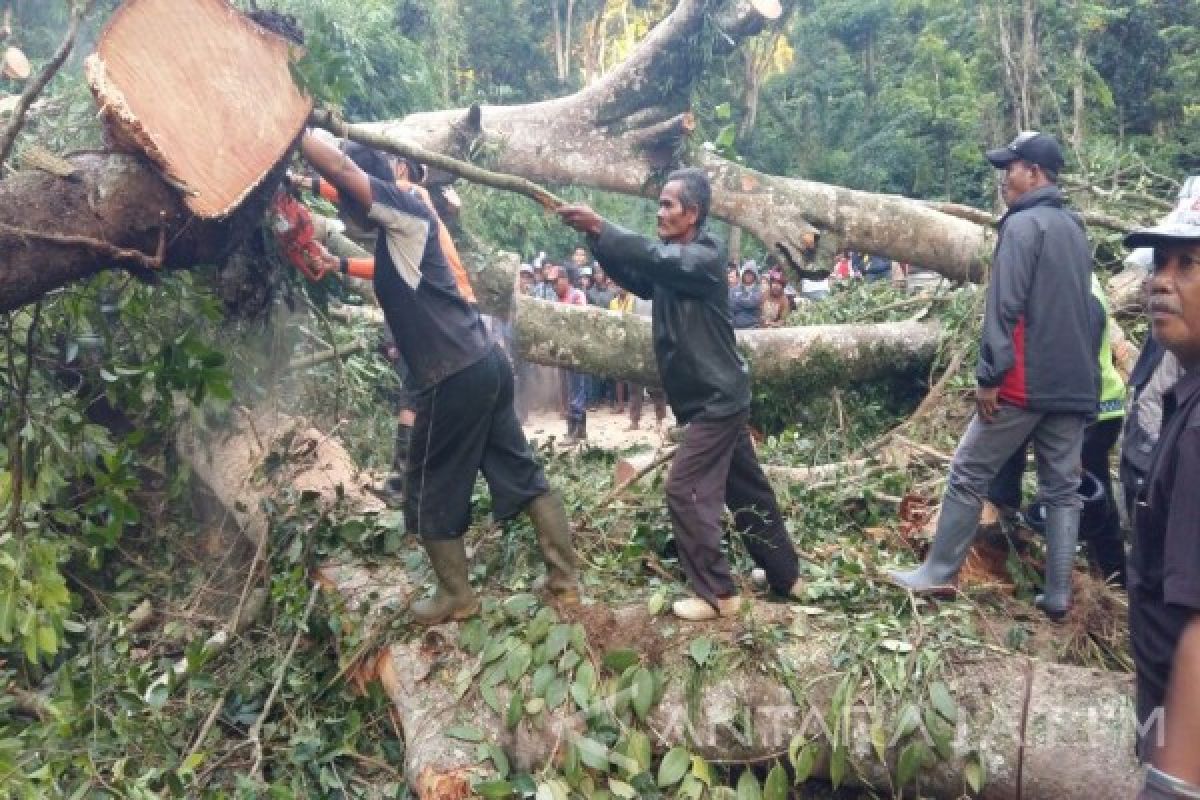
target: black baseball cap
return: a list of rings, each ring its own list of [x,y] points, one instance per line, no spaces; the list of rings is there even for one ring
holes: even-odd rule
[[[1003,169],[1016,160],[1021,159],[1038,165],[1054,173],[1060,172],[1065,164],[1061,148],[1055,137],[1036,131],[1020,132],[1006,147],[988,150],[985,157],[996,169]]]
[[[1145,247],[1152,248],[1167,245],[1183,243],[1200,243],[1200,225],[1187,222],[1174,222],[1136,230],[1128,234],[1123,241],[1126,247],[1133,249]]]
[[[390,184],[396,180],[390,157],[380,151],[353,141],[345,141],[342,150],[363,172],[384,182]]]

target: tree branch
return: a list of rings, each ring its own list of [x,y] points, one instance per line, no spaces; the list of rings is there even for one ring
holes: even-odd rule
[[[92,0],[83,3],[74,7],[70,19],[67,32],[58,50],[50,61],[22,93],[8,125],[0,135],[0,165],[7,160],[30,106],[65,62],[73,46],[80,22],[91,6]]]

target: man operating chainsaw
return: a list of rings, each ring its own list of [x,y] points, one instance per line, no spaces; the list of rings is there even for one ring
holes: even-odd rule
[[[477,474],[481,469],[490,489],[494,518],[504,520],[528,511],[547,567],[546,588],[562,602],[577,602],[579,593],[575,553],[561,495],[551,489],[526,440],[515,411],[512,368],[501,350],[489,340],[480,316],[459,290],[440,242],[437,216],[419,196],[396,185],[389,163],[375,151],[350,142],[343,151],[307,132],[301,139],[301,154],[339,193],[344,210],[376,232],[374,286],[379,302],[414,381],[416,416],[407,467],[408,485],[404,506],[407,529],[417,534],[429,557],[438,582],[434,596],[411,605],[412,616],[419,624],[432,625],[477,614],[480,602],[469,584],[464,537],[470,522],[470,499]]]

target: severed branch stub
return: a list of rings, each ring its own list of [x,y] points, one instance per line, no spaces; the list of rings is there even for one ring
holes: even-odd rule
[[[326,109],[319,109],[312,112],[309,120],[315,125],[326,129],[337,136],[398,155],[410,158],[452,174],[471,182],[523,195],[535,201],[549,211],[564,205],[564,201],[554,194],[529,180],[513,175],[490,171],[469,163],[427,149],[411,142],[385,134],[364,126],[346,123],[340,116]]]

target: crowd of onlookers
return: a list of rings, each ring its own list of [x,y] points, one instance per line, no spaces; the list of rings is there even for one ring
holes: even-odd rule
[[[815,269],[794,283],[774,256],[770,256],[761,270],[755,260],[728,261],[727,277],[730,315],[736,329],[773,328],[789,325],[788,318],[802,304],[822,301],[829,296],[834,286],[859,281],[888,281],[897,288],[904,288],[911,271],[908,266],[884,257],[852,252],[838,252],[827,274]],[[568,424],[568,439],[586,439],[586,412],[605,406],[618,413],[630,415],[629,430],[639,430],[647,394],[654,404],[657,422],[661,425],[667,416],[663,394],[635,384],[572,372],[518,364],[518,404],[524,418],[535,405],[555,405]],[[652,303],[633,294],[611,281],[582,245],[567,258],[556,259],[542,252],[520,267],[520,292],[545,301],[600,308],[650,317]]]
[[[567,421],[568,440],[585,440],[587,411],[606,405],[619,414],[629,413],[629,430],[639,430],[646,396],[653,402],[658,426],[666,420],[666,404],[662,391],[623,381],[617,381],[567,370],[554,370],[518,362],[518,406],[523,418],[545,392],[538,390],[549,381],[557,408]],[[601,267],[593,262],[585,248],[579,246],[568,259],[556,260],[541,253],[530,263],[522,264],[520,271],[520,292],[539,299],[634,314],[650,318],[651,301],[640,298],[612,282]]]

